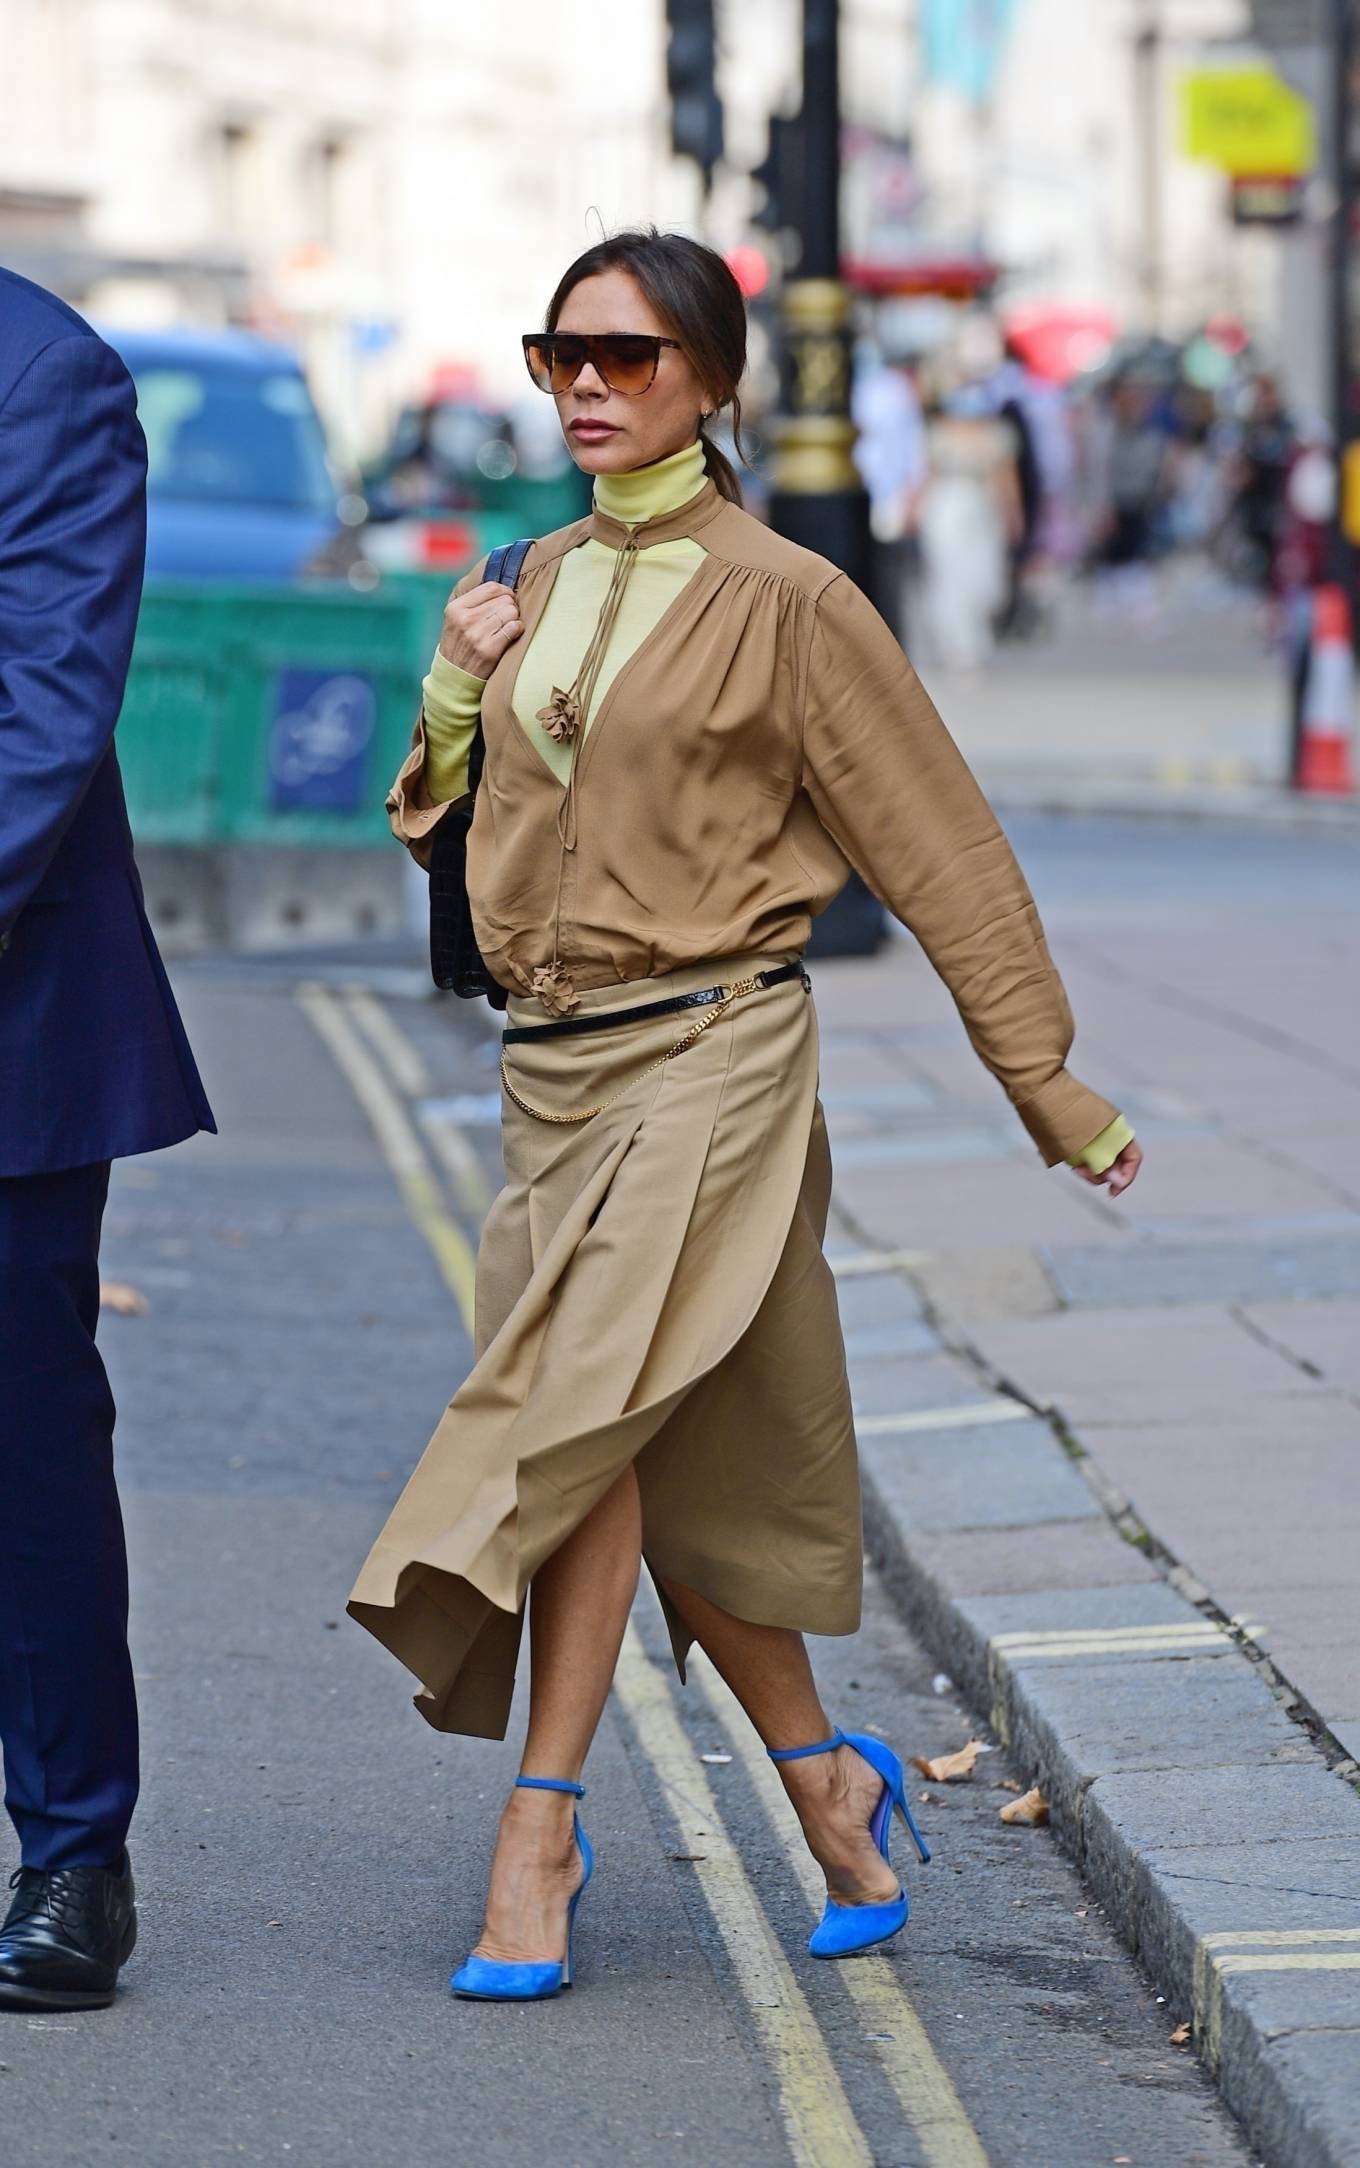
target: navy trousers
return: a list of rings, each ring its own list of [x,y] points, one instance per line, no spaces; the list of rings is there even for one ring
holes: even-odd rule
[[[98,1250],[110,1167],[106,1162],[59,1172],[0,1179],[0,1730],[8,1810],[18,1832],[23,1863],[44,1869],[118,1864],[139,1788],[137,1713],[127,1638],[128,1584],[123,1528],[113,1469],[114,1404],[95,1338],[99,1306]]]

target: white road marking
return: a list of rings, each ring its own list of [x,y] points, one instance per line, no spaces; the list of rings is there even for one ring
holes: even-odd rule
[[[1021,1402],[997,1397],[989,1401],[896,1413],[855,1415],[855,1429],[860,1436],[884,1435],[941,1429],[966,1428],[1034,1418],[1036,1411]]]
[[[837,1279],[867,1276],[914,1268],[927,1263],[929,1252],[903,1250],[865,1251],[834,1257],[829,1260],[833,1276]]]

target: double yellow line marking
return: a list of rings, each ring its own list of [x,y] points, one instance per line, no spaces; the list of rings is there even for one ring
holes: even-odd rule
[[[928,2168],[986,2168],[986,2156],[944,2065],[940,2061],[886,1951],[879,1950],[837,1967],[837,1976],[858,2009],[883,2072],[908,2125],[918,2137]],[[824,1883],[796,1828],[783,1787],[735,1699],[705,1656],[696,1651],[687,1667],[720,1724],[747,1775],[807,1901],[810,1919],[820,1918],[825,1898]]]
[[[797,2168],[873,2168],[874,2159],[808,1999],[760,1905],[696,1751],[681,1726],[669,1688],[630,1624],[616,1675],[616,1692],[643,1752],[660,1782],[673,1823],[694,1861],[699,1882],[774,2078],[787,2141]],[[298,988],[297,1000],[341,1070],[367,1117],[412,1219],[427,1243],[471,1333],[476,1260],[470,1243],[451,1215],[404,1097],[423,1097],[431,1088],[423,1058],[370,994],[310,984]],[[987,2157],[950,2079],[887,1956],[880,1951],[833,1969],[861,2017],[908,2131],[914,2135],[927,2168],[987,2168]],[[695,1660],[693,1674],[749,1778],[815,1918],[825,1894],[817,1870],[798,1837],[779,1781],[735,1702],[704,1659]],[[434,1144],[467,1210],[476,1192],[468,1177],[471,1148],[450,1124]]]
[[[393,1045],[406,1047],[410,1060],[404,1065],[408,1079],[416,1074],[412,1063],[420,1059],[368,995],[341,995],[313,982],[298,988],[297,1000],[336,1061],[368,1119],[394,1177],[411,1219],[424,1237],[457,1304],[467,1332],[472,1333],[475,1295],[475,1254],[470,1243],[446,1209],[439,1184],[405,1104],[390,1080],[382,1058],[393,1067]],[[383,1028],[374,1030],[373,1011],[383,1018]]]
[[[1226,1977],[1251,1973],[1360,1971],[1360,1928],[1303,1928],[1295,1929],[1226,1930],[1208,1933],[1197,1940],[1193,1963],[1193,2017],[1196,2036],[1201,2040],[1210,2066],[1216,2069],[1221,2057],[1223,1984]]]
[[[678,1721],[669,1690],[630,1625],[615,1678],[616,1691],[641,1747],[660,1781],[677,1834],[687,1850],[776,2079],[789,2148],[801,2168],[834,2168],[873,2161],[809,2003],[758,1902],[694,1747]],[[907,2128],[916,2136],[927,2168],[987,2168],[987,2159],[961,2101],[887,1955],[880,1950],[835,1968],[861,2018]],[[821,1916],[825,1886],[795,1828],[784,1790],[741,1710],[706,1658],[696,1651],[687,1666],[746,1775],[806,1897],[810,1920]]]
[[[660,1782],[677,1833],[690,1858],[775,2079],[786,2133],[797,2168],[872,2168],[873,2158],[805,1996],[759,1904],[740,1857],[726,1829],[702,1764],[676,1716],[669,1690],[644,1653],[634,1627],[629,1624],[614,1685],[642,1749]]]
[[[1215,1620],[1190,1616],[1184,1621],[1105,1628],[1090,1627],[1047,1630],[1018,1630],[991,1637],[989,1648],[1003,1661],[1066,1660],[1079,1656],[1116,1657],[1133,1654],[1162,1654],[1169,1655],[1228,1653],[1237,1646],[1232,1636]],[[1254,1629],[1244,1624],[1244,1633]]]

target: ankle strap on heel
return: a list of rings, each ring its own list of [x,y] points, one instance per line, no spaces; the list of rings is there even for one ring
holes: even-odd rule
[[[831,1737],[823,1741],[808,1745],[778,1750],[767,1749],[768,1759],[777,1764],[817,1756],[833,1751],[846,1742],[844,1734],[838,1727]]]
[[[585,1797],[586,1789],[585,1785],[576,1781],[520,1775],[515,1779],[515,1788],[535,1789],[570,1794],[579,1799]]]

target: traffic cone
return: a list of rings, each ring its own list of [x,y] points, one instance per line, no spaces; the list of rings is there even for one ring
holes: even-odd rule
[[[1353,792],[1352,746],[1355,703],[1355,669],[1349,601],[1344,589],[1336,585],[1320,586],[1315,595],[1311,648],[1294,787],[1303,792],[1337,795]]]

